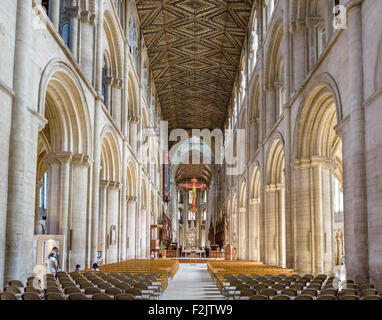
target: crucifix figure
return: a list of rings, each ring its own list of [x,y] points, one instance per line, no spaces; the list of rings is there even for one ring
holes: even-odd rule
[[[196,213],[197,212],[196,203],[197,193],[197,189],[201,189],[202,190],[207,186],[203,184],[197,184],[198,181],[194,176],[191,180],[191,184],[183,184],[183,186],[186,190],[190,188],[192,189],[192,206],[191,211],[192,213]]]

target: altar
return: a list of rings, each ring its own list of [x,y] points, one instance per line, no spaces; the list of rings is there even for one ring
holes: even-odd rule
[[[181,256],[183,257],[194,258],[198,258],[205,257],[205,250],[197,249],[182,249],[182,253]]]

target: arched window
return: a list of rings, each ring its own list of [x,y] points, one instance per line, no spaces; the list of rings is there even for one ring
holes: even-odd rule
[[[40,202],[39,207],[45,214],[46,216],[46,212],[48,203],[48,172],[46,172],[41,180],[42,186],[41,184],[40,191]]]
[[[129,35],[130,53],[134,64],[137,70],[138,66],[138,61],[137,42],[137,38],[135,22],[133,16],[130,21]]]
[[[117,12],[121,26],[124,28],[124,21],[125,5],[125,1],[123,0],[113,0],[113,2]]]
[[[60,16],[59,29],[59,33],[67,46],[71,51],[72,47],[72,27],[71,18],[68,13],[67,10],[68,4],[70,7],[70,3],[66,3],[68,2],[66,1],[61,0],[60,5]]]
[[[142,82],[143,94],[146,102],[148,103],[148,73],[148,69],[145,63],[143,70],[142,77]]]
[[[263,5],[263,24],[264,36],[268,28],[268,26],[270,22],[275,6],[275,0],[264,0]]]
[[[256,64],[257,59],[258,39],[258,28],[257,11],[254,12],[254,17],[252,27],[251,36],[250,55],[250,70],[249,74],[252,74],[254,68]]]
[[[109,109],[109,105],[110,85],[110,71],[106,58],[104,60],[102,72],[102,92],[104,99],[104,104],[107,109]]]
[[[238,109],[241,110],[246,92],[246,82],[245,67],[244,58],[241,65],[240,74],[240,80],[239,99],[239,105]]]
[[[280,59],[277,66],[277,71],[276,78],[275,87],[277,94],[276,98],[277,100],[277,115],[280,117],[283,111],[283,106],[285,102],[285,97],[284,76],[284,66],[283,61],[284,60]]]
[[[191,206],[192,202],[192,191],[189,191],[189,193],[188,200],[190,201],[188,201]]]

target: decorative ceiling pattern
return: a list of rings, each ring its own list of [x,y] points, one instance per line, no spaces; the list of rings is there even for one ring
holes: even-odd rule
[[[162,1],[154,0],[136,0],[140,20],[149,56],[152,71],[160,101],[164,119],[169,121],[169,129],[178,128],[207,128],[211,129],[222,128],[227,108],[229,103],[236,74],[252,6],[253,0],[166,0]]]
[[[190,183],[191,179],[194,177],[198,178],[198,183],[204,183],[208,185],[210,184],[212,177],[212,172],[208,165],[198,164],[181,164],[178,168],[175,177],[176,186],[185,183]]]

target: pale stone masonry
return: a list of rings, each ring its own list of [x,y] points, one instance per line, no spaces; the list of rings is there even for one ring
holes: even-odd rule
[[[344,254],[347,277],[360,283],[369,281],[382,290],[382,45],[382,0],[339,0],[346,12],[347,22],[344,29],[333,27],[335,0],[255,0],[224,128],[246,130],[246,144],[237,151],[245,156],[245,170],[238,176],[226,176],[228,166],[213,167],[207,202],[199,205],[207,211],[207,221],[198,230],[198,244],[207,243],[210,226],[216,229],[217,223],[225,214],[229,223],[227,244],[235,245],[239,259],[251,259],[305,273],[332,273]],[[66,236],[61,265],[70,272],[77,263],[86,268],[96,261],[100,251],[105,264],[132,258],[148,258],[150,253],[150,225],[160,224],[163,212],[172,219],[173,235],[181,242],[187,238],[188,223],[179,228],[178,214],[181,207],[182,220],[188,222],[188,193],[183,193],[183,204],[176,200],[175,169],[171,176],[171,203],[163,202],[163,168],[159,162],[159,141],[157,137],[149,140],[148,159],[155,159],[154,163],[146,164],[142,152],[142,129],[159,128],[161,111],[152,74],[143,82],[144,67],[149,62],[134,0],[126,0],[117,8],[114,0],[51,0],[49,12],[41,4],[41,0],[9,0],[0,12],[0,288],[11,279],[25,280],[33,271],[33,239],[40,217],[40,201],[46,200],[48,234],[60,234]],[[47,198],[40,192],[46,172],[49,189]],[[147,100],[144,92],[148,88]]]

